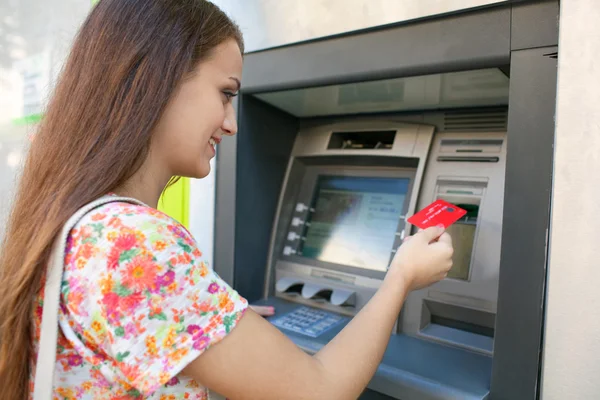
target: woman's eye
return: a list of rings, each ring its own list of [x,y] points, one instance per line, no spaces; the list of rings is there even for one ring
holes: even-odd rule
[[[222,92],[225,98],[226,102],[230,102],[233,97],[237,96],[237,93],[227,91],[223,91],[225,92]]]

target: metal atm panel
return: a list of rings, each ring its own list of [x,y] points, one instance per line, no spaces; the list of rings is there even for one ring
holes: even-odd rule
[[[400,330],[408,334],[489,354],[493,351],[494,322],[497,305],[501,239],[506,148],[506,133],[438,133],[434,139],[419,199],[419,209],[438,199],[443,199],[467,210],[467,215],[449,228],[455,250],[453,258],[454,264],[446,279],[428,288],[414,292],[407,299],[401,317]]]

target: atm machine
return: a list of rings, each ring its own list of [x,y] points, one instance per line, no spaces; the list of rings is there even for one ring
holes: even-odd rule
[[[280,195],[271,238],[267,276],[275,280],[265,284],[267,299],[260,304],[275,305],[277,314],[269,320],[305,351],[313,354],[334,337],[357,312],[369,301],[381,284],[389,264],[403,238],[416,230],[405,219],[437,199],[444,199],[467,210],[467,214],[449,229],[455,247],[454,266],[445,280],[425,289],[410,294],[400,315],[386,354],[372,385],[380,393],[387,393],[393,399],[395,393],[414,393],[419,398],[444,398],[483,399],[487,395],[483,384],[479,393],[470,388],[461,387],[458,379],[443,385],[446,369],[481,377],[490,370],[497,294],[505,161],[505,132],[481,132],[459,133],[436,132],[436,126],[425,123],[404,123],[401,118],[378,118],[313,126],[300,130],[295,141]],[[419,360],[409,353],[418,348],[432,358]],[[436,369],[428,364],[435,359]],[[431,388],[431,381],[439,382]]]
[[[220,143],[216,169],[214,270],[252,303],[274,305],[277,313],[268,320],[307,353],[316,353],[340,331],[380,287],[390,261],[405,236],[416,232],[406,219],[438,198],[466,209],[468,214],[448,229],[455,247],[454,266],[445,280],[407,296],[381,363],[361,399],[436,400],[538,400],[541,361],[554,130],[554,101],[556,90],[557,19],[559,3],[555,0],[528,2],[507,2],[471,11],[445,15],[251,52],[244,56],[243,86],[237,102],[239,134]]]
[[[357,123],[327,125],[300,132],[293,149],[273,232],[271,261],[275,269],[275,296],[344,315],[354,315],[370,299],[381,283],[395,249],[400,244],[405,232],[405,215],[414,211],[433,130],[431,126],[378,121]],[[285,329],[292,323],[297,330],[297,325],[290,316],[273,322]],[[320,323],[300,333],[317,334],[314,330]]]

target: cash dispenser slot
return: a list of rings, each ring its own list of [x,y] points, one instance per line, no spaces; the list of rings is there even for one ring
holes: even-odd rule
[[[493,341],[495,330],[495,315],[485,311],[462,307],[458,306],[425,299],[423,302],[423,308],[421,326],[421,333],[430,338],[469,347],[477,351],[492,352],[493,348]]]
[[[431,324],[434,324],[464,331],[493,338],[494,336],[494,328],[480,325],[459,320],[445,317],[437,315],[431,315]]]

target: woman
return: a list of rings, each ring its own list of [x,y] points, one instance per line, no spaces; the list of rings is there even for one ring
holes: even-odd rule
[[[31,394],[41,312],[44,272],[53,240],[65,222],[83,205],[108,194],[135,197],[148,207],[114,202],[89,212],[70,233],[61,293],[60,327],[54,385],[54,396],[61,399],[205,399],[208,388],[234,399],[346,399],[357,398],[375,372],[406,294],[444,278],[451,265],[452,247],[449,236],[437,227],[420,232],[399,248],[380,290],[355,318],[331,343],[310,357],[247,306],[247,302],[207,267],[193,238],[181,225],[155,209],[161,192],[173,176],[203,178],[210,172],[209,162],[221,140],[236,133],[236,120],[231,102],[241,85],[243,42],[238,28],[215,6],[204,0],[101,0],[82,27],[29,154],[22,177],[2,252],[0,284],[0,385],[5,399],[24,399]]]

